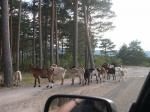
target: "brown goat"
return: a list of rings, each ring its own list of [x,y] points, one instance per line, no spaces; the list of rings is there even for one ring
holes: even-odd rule
[[[39,88],[40,86],[40,77],[43,78],[48,78],[48,81],[51,82],[52,82],[52,84],[50,88],[52,88],[54,82],[53,79],[54,81],[53,76],[53,69],[49,68],[51,69],[42,69],[34,68],[30,63],[30,70],[32,71],[33,75],[33,76],[35,79],[34,87],[36,87],[36,81],[38,78]],[[50,85],[46,86],[49,87],[49,86]]]

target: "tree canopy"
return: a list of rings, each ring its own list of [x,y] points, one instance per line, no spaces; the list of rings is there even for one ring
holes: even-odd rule
[[[125,43],[122,47],[121,47],[117,55],[120,59],[121,58],[124,64],[137,65],[143,65],[141,64],[147,60],[147,59],[146,55],[144,51],[141,47],[141,45],[140,47],[141,42],[137,40],[133,40],[129,45],[128,47]]]
[[[102,39],[99,47],[100,48],[102,49],[101,52],[102,55],[107,56],[112,54],[113,55],[114,55],[116,51],[114,49],[116,45],[109,39]]]

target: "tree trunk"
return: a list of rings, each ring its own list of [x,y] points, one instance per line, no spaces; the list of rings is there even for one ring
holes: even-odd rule
[[[13,4],[13,0],[10,0],[10,22],[9,26],[10,30],[10,42],[11,54],[12,52],[12,46],[13,36],[12,23],[13,25],[12,16]]]
[[[45,44],[44,48],[45,46],[44,51],[44,66],[47,67],[48,67],[48,62],[47,58],[48,54],[47,51],[48,47],[47,49],[48,45],[47,47],[48,35],[48,26],[47,25],[48,25],[49,11],[48,9],[45,21],[46,23],[46,26],[45,31],[46,29],[45,36]],[[48,4],[46,5],[47,9],[49,8],[48,5],[50,4]]]
[[[40,63],[40,67],[42,70],[42,57],[43,59],[42,52],[42,32],[41,19],[41,0],[39,0],[39,45],[40,49],[39,47],[40,52],[39,50],[40,55],[39,59]]]
[[[51,22],[51,32],[50,45],[50,65],[54,64],[54,51],[53,53],[54,49],[54,41],[53,43],[54,39],[54,18],[55,14],[54,11],[55,13],[54,8],[54,0],[52,0],[52,9]]]
[[[1,1],[2,15],[2,50],[4,69],[4,86],[12,86],[13,82],[12,84],[12,65],[11,54],[10,45],[9,30],[9,17],[8,6],[8,2],[7,0],[3,0]]]
[[[32,60],[33,66],[35,66],[35,61],[36,63],[35,58],[35,23],[36,19],[35,18],[36,14],[35,9],[35,0],[33,2],[33,44],[32,49],[33,47]]]
[[[89,53],[88,48],[87,39],[85,39],[85,68],[89,68],[89,61],[90,57],[89,59]],[[88,5],[87,8],[87,23],[89,19],[88,20],[88,16],[89,12],[88,14],[89,9],[88,11],[89,7]]]
[[[78,0],[75,0],[74,3],[74,32],[73,45],[73,62],[74,60],[73,64],[74,66],[78,66]]]
[[[86,32],[86,36],[87,40],[88,48],[90,59],[91,68],[95,68],[94,57],[93,59],[92,49],[89,37],[89,31],[87,23],[87,16],[85,6],[85,0],[83,0],[83,6],[84,16],[85,26]]]
[[[57,24],[57,11],[56,0],[55,1],[55,31],[56,45],[56,63],[59,67],[60,64],[59,63],[59,50],[58,41],[58,37]]]
[[[17,44],[17,51],[16,64],[16,69],[18,72],[19,68],[19,62],[20,56],[19,58],[20,52],[19,53],[20,41],[20,33],[21,19],[21,10],[22,4],[22,0],[20,0],[19,6],[19,10],[18,17],[19,15],[18,27],[18,31]]]

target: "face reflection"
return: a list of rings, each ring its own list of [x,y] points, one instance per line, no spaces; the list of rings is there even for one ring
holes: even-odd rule
[[[97,110],[101,110],[102,112],[106,112],[106,107],[105,103],[104,103],[100,101],[93,101],[93,103],[95,107]]]

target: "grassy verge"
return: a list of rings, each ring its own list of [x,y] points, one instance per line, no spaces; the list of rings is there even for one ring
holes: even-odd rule
[[[33,73],[22,73],[22,77],[21,86],[30,86],[28,85],[34,86],[34,82],[35,80],[32,74]],[[44,78],[40,78],[40,83],[43,84],[47,84],[48,82],[47,78],[43,79]],[[65,79],[71,78],[70,77],[70,73],[66,73]],[[1,83],[1,82],[0,83],[0,88],[4,88]],[[55,80],[60,80],[60,78],[55,77]],[[0,75],[0,81],[1,81],[2,77],[2,75]],[[15,84],[15,81],[13,77],[13,84]],[[38,81],[36,83],[38,86]]]

